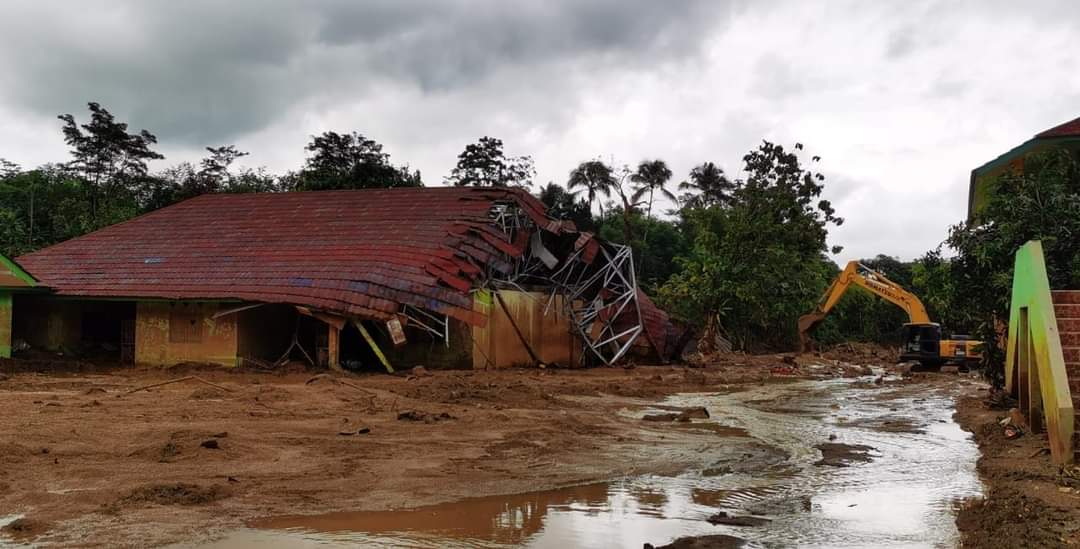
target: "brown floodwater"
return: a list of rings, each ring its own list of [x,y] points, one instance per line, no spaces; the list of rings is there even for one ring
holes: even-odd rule
[[[752,439],[728,439],[717,444],[743,444],[747,450],[736,460],[724,451],[711,466],[674,477],[647,476],[525,494],[472,499],[405,510],[335,513],[317,516],[275,517],[255,522],[206,547],[434,547],[639,548],[646,542],[658,545],[688,535],[727,534],[747,540],[748,547],[956,547],[955,512],[961,501],[982,494],[974,465],[979,453],[970,436],[952,421],[953,397],[945,388],[928,386],[924,395],[903,387],[866,388],[867,384],[847,381],[811,381],[762,387],[738,393],[677,395],[663,405],[708,407],[715,425],[746,431]],[[713,525],[705,520],[718,512],[769,519],[757,526]],[[838,466],[818,464],[827,441],[842,449],[847,445],[867,445],[846,457],[840,451]]]

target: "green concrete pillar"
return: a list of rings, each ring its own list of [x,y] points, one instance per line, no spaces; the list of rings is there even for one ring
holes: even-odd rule
[[[12,349],[12,332],[13,302],[11,293],[0,291],[0,358],[10,358]]]

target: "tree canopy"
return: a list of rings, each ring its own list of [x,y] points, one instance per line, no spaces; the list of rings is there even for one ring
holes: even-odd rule
[[[503,140],[486,136],[480,138],[478,142],[467,145],[464,150],[458,157],[458,163],[446,179],[447,183],[455,186],[506,187],[513,186],[530,188],[535,172],[533,160],[530,156],[507,157],[503,149]]]
[[[687,255],[678,259],[682,268],[659,289],[663,304],[693,322],[703,325],[717,317],[744,348],[784,347],[792,345],[796,339],[796,319],[810,309],[830,280],[829,270],[836,267],[823,255],[830,249],[827,243],[828,227],[842,223],[828,201],[820,199],[824,176],[805,167],[797,154],[803,148],[798,143],[791,153],[781,146],[766,141],[743,158],[746,178],[734,181],[729,206],[682,210],[689,227],[691,247]]]
[[[328,131],[314,137],[304,149],[309,153],[304,167],[295,179],[294,189],[303,191],[378,188],[411,187],[423,186],[419,171],[410,171],[408,167],[396,167],[390,163],[390,155],[384,152],[381,144],[356,132],[341,134],[332,131]]]

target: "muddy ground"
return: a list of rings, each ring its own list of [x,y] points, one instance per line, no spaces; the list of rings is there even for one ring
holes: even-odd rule
[[[692,421],[661,422],[640,420],[647,405],[676,392],[731,391],[743,386],[808,376],[854,375],[859,369],[837,367],[833,361],[795,361],[788,357],[734,357],[700,367],[647,366],[577,370],[440,371],[404,376],[376,375],[339,377],[298,369],[273,374],[188,366],[168,369],[98,369],[86,364],[62,374],[52,365],[3,362],[0,378],[0,518],[24,515],[1,532],[17,540],[90,546],[142,546],[208,539],[257,517],[351,510],[379,510],[446,502],[468,497],[539,490],[645,473],[673,473],[703,465],[701,449],[725,439],[735,461],[745,438],[741,432],[694,428]],[[149,385],[190,376],[184,381],[136,390]]]
[[[961,509],[957,522],[962,535],[963,547],[984,548],[1016,547],[1047,548],[1080,546],[1080,467],[1060,468],[1051,463],[1046,435],[1026,433],[1015,439],[1006,438],[1005,429],[999,422],[1009,415],[1010,404],[998,396],[992,399],[988,391],[978,395],[961,397],[958,402],[957,421],[973,434],[982,454],[976,466],[988,492],[982,501],[971,502]]]

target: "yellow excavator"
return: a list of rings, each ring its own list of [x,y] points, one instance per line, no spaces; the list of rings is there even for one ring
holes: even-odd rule
[[[930,368],[948,363],[967,365],[976,363],[981,359],[980,342],[961,335],[955,336],[951,339],[942,339],[942,330],[939,324],[931,322],[924,306],[918,298],[882,274],[856,261],[851,261],[833,282],[822,297],[814,311],[801,317],[798,322],[801,351],[808,351],[812,345],[808,333],[820,323],[852,284],[859,286],[905,310],[909,317],[909,323],[904,324],[900,360],[905,361],[914,361]]]

